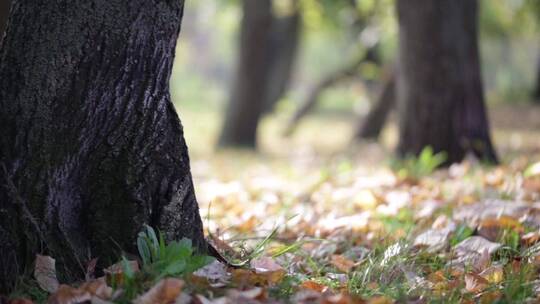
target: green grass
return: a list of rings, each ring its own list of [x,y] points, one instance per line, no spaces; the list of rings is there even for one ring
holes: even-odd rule
[[[162,233],[157,234],[151,226],[146,226],[144,231],[140,232],[137,241],[137,245],[142,264],[141,270],[138,272],[134,271],[124,256],[122,260],[123,275],[122,282],[112,282],[113,288],[123,290],[122,297],[116,301],[119,303],[130,303],[132,299],[141,294],[149,287],[153,285],[163,278],[172,277],[184,277],[209,264],[215,259],[208,256],[196,254],[193,246],[191,240],[187,239],[166,243]]]

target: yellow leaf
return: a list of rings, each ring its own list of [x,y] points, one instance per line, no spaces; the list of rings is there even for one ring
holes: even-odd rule
[[[480,273],[480,276],[486,279],[489,283],[496,284],[500,283],[503,281],[504,277],[504,271],[502,266],[491,266]]]

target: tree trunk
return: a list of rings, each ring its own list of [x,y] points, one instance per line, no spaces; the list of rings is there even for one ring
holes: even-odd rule
[[[36,253],[48,254],[57,259],[58,272],[65,278],[79,277],[88,261],[96,256],[104,266],[115,261],[122,248],[134,252],[136,235],[146,223],[161,230],[169,240],[187,237],[203,252],[207,249],[190,172],[188,153],[181,124],[170,100],[169,81],[185,1],[113,0],[37,0],[14,2],[10,19],[9,31],[0,53],[0,185],[0,289],[6,290],[21,271],[29,268]]]
[[[230,101],[227,108],[224,124],[219,143],[223,147],[238,147],[255,148],[258,123],[264,108],[264,93],[268,77],[268,60],[270,52],[269,47],[270,41],[269,37],[272,24],[272,9],[271,0],[242,0],[244,14],[241,26],[240,41],[240,47],[237,70]]]
[[[534,91],[534,97],[537,103],[540,103],[540,57],[537,64],[537,69],[535,86]]]
[[[397,5],[400,33],[400,49],[398,85],[398,102],[400,110],[400,141],[398,150],[401,155],[418,154],[427,146],[431,146],[436,152],[445,151],[448,157],[447,163],[460,162],[469,151],[485,161],[496,162],[497,158],[490,139],[488,118],[486,113],[480,69],[478,43],[478,2],[474,0],[398,0]]]
[[[10,2],[12,1],[8,0],[0,0],[0,46],[1,46],[4,35],[4,33],[6,29],[7,24],[7,20],[9,16]]]
[[[378,99],[372,107],[364,121],[361,123],[355,136],[356,141],[365,139],[370,140],[377,140],[387,120],[389,114],[395,104],[395,77],[393,74],[385,83],[381,93]]]
[[[264,113],[272,112],[276,104],[285,94],[291,81],[295,61],[300,39],[301,25],[301,17],[299,9],[296,9],[290,16],[278,17],[274,17],[272,24],[269,47],[270,47],[270,59],[267,61],[269,66],[267,70],[269,74],[266,83],[264,103]]]

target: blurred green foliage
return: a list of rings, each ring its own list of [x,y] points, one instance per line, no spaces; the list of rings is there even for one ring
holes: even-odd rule
[[[318,111],[323,113],[340,111],[346,115],[367,109],[377,87],[366,87],[360,82],[379,80],[385,67],[395,62],[398,38],[398,29],[395,15],[394,0],[273,0],[275,10],[285,14],[295,6],[299,7],[303,20],[303,30],[300,53],[290,92],[283,100],[291,105],[280,105],[278,109],[290,111],[305,97],[309,88],[330,73],[348,64],[371,45],[377,42],[381,59],[380,66],[362,67],[359,72],[360,77],[337,86],[323,95]],[[194,109],[222,109],[228,98],[237,56],[237,42],[239,25],[242,15],[240,0],[194,0],[186,2],[185,16],[172,83],[173,98],[180,108],[187,107]],[[481,36],[481,47],[486,94],[489,102],[520,102],[529,100],[536,72],[536,65],[540,56],[540,0],[481,0],[480,24]]]

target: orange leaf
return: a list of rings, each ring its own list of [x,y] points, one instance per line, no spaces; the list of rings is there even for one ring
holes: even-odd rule
[[[299,286],[302,288],[312,290],[317,292],[322,293],[328,290],[329,288],[329,287],[319,283],[312,281],[305,281]]]
[[[346,273],[350,272],[355,266],[355,263],[341,255],[333,255],[331,259],[331,264],[337,268],[339,270]]]
[[[88,301],[90,301],[92,297],[91,294],[83,290],[75,288],[65,285],[60,285],[58,289],[54,294],[50,296],[47,303],[50,304],[69,304],[82,303]]]
[[[134,304],[164,304],[175,303],[182,290],[184,283],[182,280],[169,278],[170,279],[165,279],[159,282],[147,292],[133,301]]]

